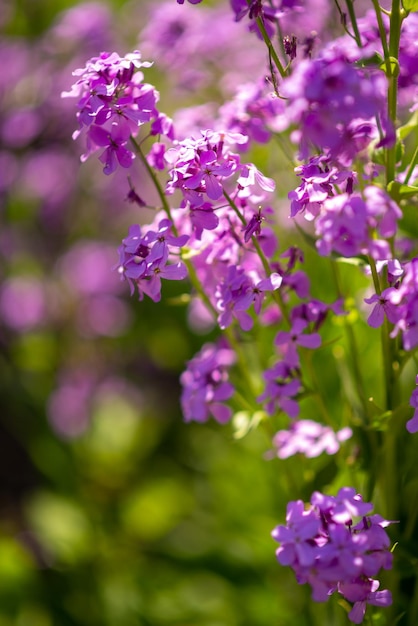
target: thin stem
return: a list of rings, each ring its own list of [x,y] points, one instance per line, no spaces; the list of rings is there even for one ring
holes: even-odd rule
[[[381,295],[382,290],[381,289],[379,278],[377,271],[376,264],[373,258],[369,256],[369,265],[371,270],[373,281],[374,287],[377,295]]]
[[[346,0],[346,3],[347,7],[354,33],[354,37],[359,48],[360,48],[364,47],[362,45],[360,33],[358,28],[356,16],[352,0]]]
[[[344,12],[341,8],[339,3],[338,0],[334,0],[334,2],[337,8],[338,12],[340,16],[341,23],[345,32],[346,32],[349,37],[356,41],[356,39],[355,35],[351,33],[347,27],[346,22],[346,16]]]
[[[378,0],[372,0],[378,24],[379,33],[382,45],[384,57],[386,64],[386,69],[388,76],[390,72],[389,51],[386,36],[386,30],[383,21],[382,12]]]
[[[403,182],[403,184],[408,185],[409,182],[413,173],[415,167],[418,161],[418,144],[417,146],[409,166],[408,169],[406,176]]]
[[[286,71],[283,66],[271,41],[266,30],[262,17],[257,17],[256,20],[258,26],[261,34],[270,54],[273,61],[282,78],[286,78]]]
[[[396,127],[397,115],[397,106],[398,84],[399,65],[398,61],[399,53],[400,37],[402,22],[405,15],[403,10],[401,14],[401,4],[400,0],[392,0],[390,24],[389,47],[389,57],[388,61],[390,66],[388,95],[388,117]],[[396,160],[396,141],[394,145],[387,150],[386,177],[387,185],[395,178]]]
[[[136,140],[133,136],[130,137],[131,141],[135,148],[135,152],[142,162],[146,169],[149,175],[152,180],[162,204],[162,208],[166,213],[168,217],[173,223],[173,231],[177,237],[177,234],[171,214],[170,206],[169,205],[163,189],[157,176],[142,151],[140,146]]]

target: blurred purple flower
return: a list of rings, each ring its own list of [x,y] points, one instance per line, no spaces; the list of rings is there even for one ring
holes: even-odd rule
[[[205,344],[198,354],[188,362],[186,371],[181,375],[180,381],[182,386],[181,405],[185,421],[191,421],[206,422],[211,414],[220,423],[228,422],[232,414],[231,408],[224,404],[226,400],[230,399],[234,392],[234,388],[230,382],[228,372],[235,361],[235,353],[224,343]]]
[[[335,432],[330,428],[312,420],[296,420],[290,426],[288,430],[281,430],[276,433],[273,440],[273,445],[278,457],[284,459],[299,453],[309,458],[317,457],[324,452],[331,455],[336,454],[340,447],[340,443],[348,439],[352,436],[352,430],[348,427]]]
[[[10,277],[3,284],[0,291],[0,317],[7,326],[19,332],[24,332],[35,328],[47,322],[47,296],[44,285],[38,278],[28,276]]]

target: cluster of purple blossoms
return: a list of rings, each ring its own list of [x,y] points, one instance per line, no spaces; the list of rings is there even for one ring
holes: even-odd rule
[[[398,206],[385,191],[376,186],[369,185],[362,193],[344,193],[325,199],[315,223],[315,232],[318,237],[317,246],[319,254],[327,256],[334,252],[345,257],[354,257],[362,254],[369,255],[376,260],[386,260],[393,257],[387,239],[394,236],[397,230],[397,222],[402,216],[402,212]]]
[[[218,285],[215,291],[216,306],[219,313],[218,322],[221,329],[229,327],[232,322],[233,318],[236,318],[242,330],[247,331],[251,329],[253,325],[253,319],[247,311],[253,304],[256,315],[260,314],[264,297],[266,291],[274,291],[280,287],[282,283],[282,279],[280,275],[276,273],[272,273],[268,278],[262,279],[246,274],[243,268],[232,265],[228,269],[225,278]]]
[[[104,149],[99,159],[104,165],[104,174],[110,174],[116,170],[118,164],[124,168],[130,168],[135,155],[129,146],[129,137],[137,135],[139,127],[148,122],[152,122],[151,131],[153,135],[166,134],[172,137],[172,128],[165,116],[158,113],[156,106],[159,96],[154,87],[143,82],[143,74],[139,68],[150,67],[151,63],[142,61],[140,52],[136,51],[121,57],[116,53],[103,52],[99,57],[94,57],[87,62],[85,67],[74,71],[72,75],[80,77],[69,92],[63,92],[63,97],[79,97],[77,118],[80,127],[73,135],[74,140],[84,132],[86,136],[87,151],[82,155],[82,162],[99,149]]]
[[[247,137],[238,133],[224,132],[207,130],[201,132],[201,137],[197,139],[191,137],[179,142],[175,142],[175,146],[166,152],[165,157],[168,164],[171,178],[166,187],[166,193],[171,196],[178,188],[183,196],[182,207],[188,206],[192,210],[203,208],[207,211],[215,208],[214,202],[225,201],[225,191],[237,198],[253,198],[259,202],[263,199],[263,192],[272,192],[275,187],[274,181],[264,176],[252,163],[242,164],[238,154],[231,152],[230,146],[247,143]]]
[[[378,606],[389,606],[392,601],[391,594],[389,590],[378,591],[379,583],[375,578],[381,569],[390,569],[392,565],[392,555],[389,549],[390,541],[385,529],[391,523],[377,514],[368,515],[374,507],[371,503],[363,502],[361,495],[357,494],[354,488],[344,487],[339,490],[337,496],[329,496],[314,491],[308,508],[301,500],[290,502],[287,507],[286,524],[277,526],[272,533],[273,538],[281,544],[276,553],[279,564],[293,568],[298,584],[311,584],[313,601],[324,602],[336,591],[354,605],[348,615],[352,623],[360,624],[363,620],[367,604]],[[357,523],[354,518],[362,518]]]
[[[266,143],[271,139],[272,133],[270,126],[274,123],[277,132],[279,116],[284,112],[284,102],[271,92],[271,87],[267,88],[266,80],[261,83],[248,83],[239,86],[233,98],[220,107],[219,113],[223,127],[233,132],[237,132],[246,136],[248,140],[246,144],[239,144],[241,149],[248,148],[249,142]]]
[[[211,414],[219,423],[226,423],[232,416],[232,409],[223,403],[234,395],[234,387],[229,381],[229,370],[236,360],[235,354],[224,341],[217,344],[205,344],[196,356],[188,362],[186,371],[181,375],[180,381],[182,386],[181,405],[185,421],[207,422]]]
[[[402,23],[399,45],[399,75],[398,79],[399,97],[399,104],[402,109],[409,108],[415,93],[418,80],[418,70],[416,52],[416,43],[418,36],[418,14],[412,11]],[[361,48],[351,36],[345,35],[330,42],[327,47],[330,51],[343,52],[349,61],[353,63],[363,60],[370,59],[377,54],[383,56],[383,52],[380,33],[374,9],[366,11],[365,15],[357,20],[358,29],[362,43]],[[390,17],[383,12],[380,18],[387,37],[390,29]]]
[[[283,411],[292,419],[297,418],[300,412],[298,397],[302,391],[300,349],[318,349],[321,345],[321,337],[318,331],[324,323],[330,310],[336,315],[344,314],[341,299],[329,305],[310,296],[310,285],[309,280],[305,272],[295,268],[298,261],[303,262],[303,254],[298,248],[292,247],[280,256],[287,259],[287,264],[279,263],[272,263],[282,280],[281,289],[282,298],[287,301],[292,293],[301,301],[291,308],[289,314],[290,329],[286,331],[280,330],[276,335],[274,341],[280,359],[263,373],[266,384],[264,392],[258,397],[258,401],[263,403],[268,414],[273,415],[278,411]],[[268,324],[277,323],[278,319],[269,310],[264,313],[263,323]]]
[[[183,262],[169,263],[174,254],[173,248],[181,248],[188,242],[188,235],[176,236],[172,234],[172,223],[167,219],[162,219],[158,225],[158,230],[149,229],[144,233],[139,225],[132,225],[129,230],[129,235],[123,240],[119,250],[119,263],[117,268],[122,278],[127,280],[133,295],[136,285],[141,301],[146,294],[156,303],[161,299],[161,279],[176,280],[183,280],[187,275],[187,268]]]
[[[298,130],[293,132],[293,140],[299,144],[299,156],[302,161],[318,150],[330,155],[333,160],[337,160],[342,165],[349,166],[359,151],[365,147],[370,136],[370,124],[374,124],[373,119],[384,114],[386,86],[384,75],[375,74],[368,75],[348,62],[344,55],[329,51],[326,55],[312,60],[308,59],[301,61],[296,67],[291,76],[285,79],[280,87],[280,92],[287,100],[286,117],[289,125],[296,125]],[[383,115],[382,126],[385,119]]]
[[[309,158],[307,163],[296,167],[295,172],[302,180],[301,185],[297,188],[289,192],[288,197],[291,202],[290,209],[290,216],[294,217],[301,212],[307,221],[313,221],[319,214],[322,206],[326,199],[336,195],[340,189],[344,189],[348,194],[352,193],[354,184],[356,180],[356,173],[351,170],[339,168],[331,164],[331,160],[329,156],[323,154]]]
[[[329,427],[312,420],[295,420],[287,430],[281,430],[277,432],[273,439],[273,444],[275,453],[280,459],[284,459],[299,453],[308,458],[313,458],[318,456],[325,452],[330,455],[336,454],[340,448],[340,443],[349,439],[352,435],[352,430],[347,427],[335,432]]]
[[[282,359],[263,373],[266,384],[265,392],[258,397],[258,401],[265,403],[265,408],[269,415],[273,415],[279,410],[283,411],[291,418],[296,418],[299,414],[299,405],[296,398],[302,389],[302,384],[300,378],[300,359],[298,349],[301,347],[311,349],[317,349],[321,344],[321,336],[316,332],[309,333],[304,332],[308,327],[308,320],[296,317],[293,322],[290,331],[278,331],[274,341],[280,352]]]

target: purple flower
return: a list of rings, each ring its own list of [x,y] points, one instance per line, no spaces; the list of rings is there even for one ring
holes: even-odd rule
[[[366,609],[366,605],[387,606],[391,603],[391,595],[389,591],[376,592],[380,583],[371,577],[377,575],[381,568],[390,569],[392,565],[392,556],[389,550],[390,541],[384,529],[390,522],[377,515],[366,516],[372,508],[372,504],[363,502],[361,497],[353,488],[345,487],[339,490],[338,497],[329,496],[316,492],[312,495],[310,507],[306,507],[302,501],[289,502],[287,509],[286,525],[277,526],[272,533],[273,538],[281,544],[276,553],[279,564],[290,565],[294,571],[299,584],[310,583],[312,590],[312,596],[315,601],[324,602],[336,591],[354,604],[348,618],[355,623],[361,623]],[[352,525],[354,516],[361,518],[357,525]]]
[[[341,584],[338,591],[354,604],[352,609],[348,615],[349,619],[355,624],[361,624],[364,618],[367,604],[383,607],[392,605],[392,596],[389,590],[376,591],[379,587],[379,581],[371,579],[362,579],[360,578],[353,582],[346,584]]]
[[[284,105],[282,100],[274,97],[266,88],[265,80],[262,84],[247,83],[239,86],[234,98],[225,103],[219,110],[222,126],[234,132],[238,132],[247,137],[247,144],[241,144],[240,149],[248,149],[251,141],[264,144],[268,142],[271,137],[272,133],[270,126],[277,123],[278,116],[283,113]]]
[[[235,361],[235,353],[224,343],[216,344],[205,344],[198,354],[188,362],[186,371],[181,375],[180,380],[182,386],[181,405],[185,421],[191,421],[206,422],[211,414],[219,423],[226,423],[232,415],[232,409],[223,403],[232,397],[234,389],[229,380],[228,372]]]
[[[186,188],[193,189],[197,189],[204,183],[204,191],[211,200],[219,200],[223,195],[223,187],[219,179],[221,177],[229,177],[233,172],[234,167],[232,163],[224,164],[217,163],[217,154],[212,150],[208,150],[200,153],[200,170],[190,177],[185,177],[184,182]]]
[[[374,191],[375,187],[367,186],[362,195],[356,193],[349,195],[345,193],[326,199],[322,205],[320,213],[315,222],[316,232],[319,238],[317,242],[317,249],[321,255],[329,255],[333,251],[346,257],[352,257],[361,254],[371,255],[375,260],[386,260],[391,258],[391,251],[386,238],[394,235],[397,227],[397,220],[403,216],[399,208],[383,190]]]
[[[85,67],[74,71],[73,75],[80,77],[68,92],[63,92],[62,97],[79,97],[77,118],[80,128],[73,135],[74,140],[86,130],[87,150],[81,160],[85,160],[99,147],[108,147],[99,159],[105,164],[104,173],[109,174],[116,170],[117,162],[123,167],[129,168],[135,155],[126,146],[129,137],[136,134],[140,126],[154,119],[157,125],[154,132],[172,134],[172,130],[166,120],[159,116],[156,106],[159,96],[158,92],[150,85],[142,83],[143,73],[136,71],[143,67],[150,67],[150,63],[141,61],[141,55],[138,50],[121,57],[116,53],[103,52],[99,57],[94,57],[87,62]]]
[[[264,393],[257,398],[257,401],[265,403],[265,409],[269,415],[273,415],[277,410],[285,412],[291,418],[296,418],[299,413],[299,407],[298,403],[294,398],[299,392],[301,388],[301,383],[299,379],[295,377],[292,370],[287,363],[282,361],[277,363],[271,368],[267,369],[264,373],[264,378],[266,382],[266,387]]]
[[[336,454],[340,447],[340,443],[350,438],[352,434],[351,428],[344,428],[336,432],[330,428],[312,420],[296,420],[290,426],[288,430],[281,430],[277,432],[273,439],[273,445],[278,457],[284,459],[299,453],[309,458],[317,457],[324,452],[328,454]]]
[[[399,310],[398,318],[391,336],[396,336],[397,333],[402,332],[403,348],[409,351],[414,349],[418,344],[418,258],[414,258],[403,264],[404,273],[400,285],[397,287],[396,294],[392,294],[392,302],[398,306]]]
[[[176,143],[175,147],[168,150],[165,155],[166,162],[169,163],[171,179],[166,187],[166,194],[173,194],[176,188],[181,190],[184,196],[183,207],[188,202],[192,208],[198,208],[203,205],[206,200],[204,193],[212,201],[220,200],[223,196],[224,190],[224,181],[230,178],[237,170],[239,166],[239,156],[231,153],[225,145],[225,139],[231,139],[231,134],[213,133],[206,131],[199,140],[191,138]]]
[[[275,345],[280,347],[282,353],[287,363],[292,367],[298,367],[299,363],[298,346],[313,349],[318,348],[321,344],[321,336],[317,333],[306,333],[302,332],[307,328],[308,325],[306,321],[301,319],[296,319],[293,323],[290,332],[279,331],[274,341]]]
[[[174,236],[171,231],[172,225],[168,219],[164,219],[159,222],[157,231],[151,228],[144,234],[139,225],[131,225],[128,236],[123,240],[119,250],[119,262],[117,268],[122,279],[126,279],[130,286],[131,294],[133,294],[136,285],[141,301],[145,293],[156,303],[161,299],[161,279],[176,280],[183,280],[187,275],[187,268],[182,261],[171,264],[167,263],[173,254],[173,248],[181,248],[188,242],[188,235]]]
[[[390,286],[379,295],[375,294],[369,298],[363,300],[368,304],[375,304],[375,305],[367,320],[368,323],[371,327],[376,328],[380,327],[384,321],[384,316],[386,315],[389,321],[394,324],[398,321],[399,315],[396,305],[392,303],[391,298],[392,295],[396,295],[396,290]]]
[[[88,138],[92,143],[98,147],[107,147],[98,159],[104,164],[103,172],[108,175],[114,172],[117,167],[117,163],[124,168],[130,168],[135,157],[132,151],[127,148],[127,144],[130,134],[129,128],[125,125],[119,125],[114,123],[109,131],[100,126],[93,125],[89,127]]]
[[[412,392],[409,404],[414,408],[414,413],[412,418],[407,422],[406,427],[409,432],[412,433],[418,432],[418,387]],[[416,378],[416,384],[418,385],[418,375]]]
[[[367,75],[346,60],[338,50],[327,51],[320,59],[301,61],[291,76],[283,81],[281,92],[287,99],[287,118],[289,123],[295,124],[299,127],[297,135],[299,142],[301,159],[308,158],[313,148],[328,152],[333,159],[342,158],[346,161],[352,161],[356,153],[353,154],[352,139],[359,121],[369,120],[384,111],[385,101],[384,79],[376,74]],[[350,158],[346,158],[347,151]]]
[[[244,240],[246,243],[250,240],[252,236],[257,236],[261,234],[261,225],[263,220],[265,219],[261,213],[261,209],[260,211],[252,216],[244,230]]]
[[[331,165],[329,156],[323,155],[311,157],[306,165],[301,165],[295,168],[296,174],[301,177],[302,181],[301,185],[296,189],[290,192],[288,196],[291,201],[290,213],[291,217],[295,217],[299,213],[303,213],[305,219],[311,221],[317,217],[324,201],[328,198],[336,195],[344,183],[352,191],[352,185],[356,176],[354,171],[341,169]]]

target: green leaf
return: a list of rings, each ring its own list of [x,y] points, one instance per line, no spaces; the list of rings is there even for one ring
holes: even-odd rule
[[[383,61],[380,66],[380,69],[384,72],[385,72],[388,77],[397,77],[399,74],[399,62],[397,58],[392,56],[388,58],[389,63],[389,67],[388,69],[386,61]]]
[[[406,203],[404,207],[402,207],[403,212],[403,216],[399,224],[402,231],[411,236],[417,238],[418,236],[417,206],[410,201],[409,203]]]
[[[409,185],[405,185],[397,181],[391,181],[389,184],[387,189],[392,199],[399,203],[403,199],[410,198],[418,194],[418,187]]]
[[[379,53],[375,52],[372,56],[359,59],[355,64],[358,67],[363,67],[361,68],[370,67],[377,67],[381,66],[384,62],[383,58]]]
[[[266,413],[263,411],[256,411],[253,415],[248,411],[239,411],[233,415],[232,423],[234,430],[234,435],[233,435],[235,439],[240,439],[244,437],[252,430],[258,426],[261,422],[261,421],[267,417]]]
[[[367,257],[363,255],[361,255],[354,257],[346,257],[340,256],[335,253],[334,252],[331,256],[335,261],[349,265],[357,266],[358,267],[362,267],[369,264]]]
[[[403,4],[404,9],[409,12],[414,12],[418,11],[418,0],[403,0],[402,4]]]
[[[418,110],[413,113],[413,114],[407,122],[402,126],[397,129],[397,133],[398,139],[402,140],[406,138],[411,132],[417,128],[418,124]]]
[[[312,248],[316,251],[317,251],[316,245],[316,241],[315,237],[314,237],[308,233],[295,221],[294,223],[298,231],[301,235],[306,243]]]

